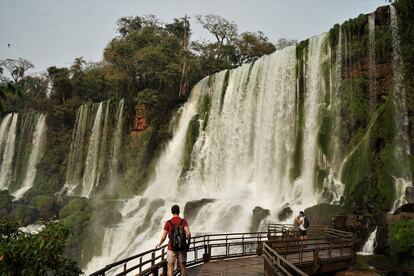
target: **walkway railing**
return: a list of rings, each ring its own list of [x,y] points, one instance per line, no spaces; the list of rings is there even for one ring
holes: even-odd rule
[[[267,232],[255,232],[253,233],[240,233],[214,234],[198,236],[191,239],[190,247],[187,256],[187,267],[200,264],[214,260],[257,255],[261,253],[263,241],[267,241]],[[166,257],[167,251],[167,246],[163,246],[156,249],[149,250],[144,252],[121,260],[108,265],[101,269],[91,274],[91,276],[105,275],[109,273],[121,276],[126,275],[133,271],[139,275],[166,275],[167,267]],[[177,268],[175,273],[178,273]]]
[[[333,262],[341,259],[353,259],[352,233],[337,230],[324,226],[312,226],[308,230],[308,240],[299,242],[298,238],[299,232],[292,225],[268,224],[268,232],[240,233],[214,234],[192,237],[187,257],[187,267],[199,265],[214,260],[260,255],[264,255],[264,272],[268,275],[308,275],[300,269],[302,266],[311,265],[316,270],[323,262]],[[167,250],[166,245],[121,260],[108,265],[101,269],[91,274],[91,276],[104,275],[108,273],[112,275],[126,275],[132,271],[137,275],[167,275],[167,264],[166,260]],[[176,269],[174,274],[178,274],[180,270]]]
[[[274,250],[265,242],[263,246],[264,268],[264,275],[285,275],[290,276],[297,275],[302,276],[306,276],[308,275],[288,261]]]
[[[276,225],[270,224],[268,230],[268,241],[265,242],[263,254],[265,258],[265,275],[280,275],[281,271],[287,275],[292,272],[294,276],[298,272],[292,269],[292,265],[311,274],[313,274],[324,266],[327,269],[338,267],[352,263],[354,258],[353,241],[353,234],[351,233],[330,228],[326,226],[311,226],[307,231],[307,240],[299,240],[299,231],[295,229],[292,225]],[[276,270],[280,272],[272,272]],[[282,262],[277,260],[284,260]]]

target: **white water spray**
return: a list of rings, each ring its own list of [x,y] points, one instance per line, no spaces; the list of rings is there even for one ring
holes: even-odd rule
[[[370,235],[368,239],[364,245],[361,252],[358,252],[358,255],[373,255],[376,245],[376,235],[378,228],[377,226],[375,229]]]
[[[398,30],[398,19],[394,5],[390,5],[391,28],[392,38],[393,73],[394,71],[393,84],[394,88],[393,95],[393,101],[395,109],[395,119],[397,131],[395,137],[396,143],[394,155],[399,164],[400,162],[398,176],[394,176],[396,189],[396,201],[394,202],[394,206],[391,212],[395,211],[404,200],[405,190],[406,186],[412,186],[412,176],[410,170],[410,160],[409,162],[410,151],[408,131],[408,115],[407,111],[405,90],[403,82],[403,63],[401,55],[400,40]]]
[[[3,137],[2,138],[2,144],[4,144],[4,150],[1,162],[0,173],[0,189],[7,188],[10,183],[12,175],[12,165],[15,147],[16,133],[17,127],[18,114],[13,113],[9,116],[11,116],[11,122],[6,132],[6,127],[4,128],[5,132],[1,133]]]
[[[17,198],[22,197],[25,192],[32,187],[37,171],[36,166],[41,157],[43,153],[45,142],[46,120],[46,115],[42,114],[38,116],[33,135],[32,142],[32,148],[29,156],[28,163],[25,176],[23,182],[22,187],[12,194]]]

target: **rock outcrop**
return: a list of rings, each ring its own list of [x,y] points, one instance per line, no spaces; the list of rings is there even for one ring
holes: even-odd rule
[[[139,104],[135,106],[135,113],[133,118],[132,127],[132,131],[135,132],[139,132],[143,131],[147,129],[149,125],[148,120],[146,116],[146,109],[145,105],[141,104]]]

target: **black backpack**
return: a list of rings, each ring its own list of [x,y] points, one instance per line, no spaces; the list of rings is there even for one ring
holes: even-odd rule
[[[306,228],[308,228],[310,223],[308,217],[306,216],[302,217],[304,218],[304,222],[303,226]]]
[[[187,241],[186,234],[184,230],[183,224],[184,220],[181,220],[181,221],[177,227],[173,224],[171,220],[167,221],[169,222],[171,227],[171,232],[170,230],[169,235],[170,245],[173,251],[187,251],[189,246],[188,242]]]

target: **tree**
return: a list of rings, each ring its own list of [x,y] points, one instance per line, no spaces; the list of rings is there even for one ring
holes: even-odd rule
[[[128,77],[128,82],[132,84],[130,88],[132,94],[144,89],[149,88],[165,92],[175,92],[170,95],[173,99],[178,96],[181,72],[182,37],[176,37],[186,30],[186,27],[180,25],[179,21],[165,26],[160,23],[158,19],[153,16],[143,16],[145,17],[125,18],[121,18],[118,22],[121,36],[112,40],[104,50],[104,57],[106,62],[115,67],[119,71],[126,73]]]
[[[3,113],[4,107],[4,101],[6,101],[8,95],[11,94],[18,94],[19,91],[17,87],[14,83],[2,79],[3,68],[1,66],[0,69],[0,113]]]
[[[4,67],[10,74],[13,79],[15,84],[17,84],[24,76],[26,71],[32,68],[34,68],[34,65],[29,61],[25,59],[20,58],[18,59],[11,59],[1,60],[0,63],[0,67]]]
[[[33,234],[20,231],[17,223],[9,219],[1,218],[0,221],[0,274],[5,275],[78,275],[82,273],[75,262],[67,258],[64,253],[66,245],[66,240],[70,234],[69,230],[60,222],[48,222],[40,232]]]
[[[78,72],[76,71],[81,71],[83,66],[87,63],[86,62],[82,55],[81,57],[75,58],[74,62],[73,63],[70,68],[72,70],[70,71]]]
[[[207,30],[217,38],[217,42],[220,47],[224,45],[224,41],[228,45],[232,44],[233,41],[236,40],[238,33],[238,29],[236,24],[218,15],[209,14],[204,16],[198,14],[196,17],[199,23]]]
[[[275,44],[276,48],[276,50],[280,50],[286,47],[297,44],[297,40],[295,39],[280,38]]]
[[[52,88],[50,97],[55,103],[60,104],[64,104],[67,98],[71,97],[71,91],[72,89],[69,76],[69,70],[66,68],[57,68],[53,66],[54,67],[49,67],[47,70],[52,83]]]
[[[218,15],[209,14],[204,16],[200,15],[196,16],[199,23],[215,37],[217,41],[214,43],[210,43],[204,47],[200,45],[195,44],[195,49],[203,49],[202,53],[207,55],[210,59],[216,59],[221,66],[217,69],[221,70],[233,67],[235,62],[236,52],[235,42],[238,36],[238,28],[236,24]],[[208,51],[206,54],[206,50]]]
[[[259,31],[258,33],[246,32],[242,33],[237,40],[236,43],[238,51],[238,66],[244,63],[253,61],[262,56],[274,52],[276,49],[275,45],[273,45],[263,33]]]

